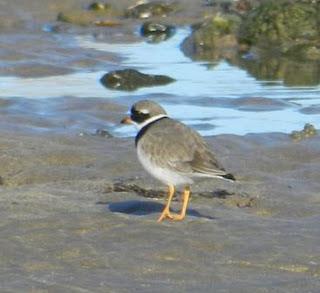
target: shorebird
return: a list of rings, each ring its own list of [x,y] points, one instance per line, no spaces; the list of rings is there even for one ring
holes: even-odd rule
[[[190,195],[190,187],[196,178],[204,177],[211,178],[218,178],[232,181],[236,180],[233,175],[225,171],[223,167],[219,164],[209,147],[199,133],[179,121],[169,118],[165,110],[158,104],[149,100],[141,100],[134,104],[130,111],[130,116],[124,118],[120,123],[127,124],[133,124],[139,129],[135,139],[135,143],[138,159],[147,172],[168,186],[168,197],[164,208],[157,222],[167,219],[179,221],[185,218]],[[184,186],[183,201],[180,214],[174,214],[170,212],[170,205],[177,186]]]

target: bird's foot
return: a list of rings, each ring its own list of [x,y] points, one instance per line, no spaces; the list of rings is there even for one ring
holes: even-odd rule
[[[185,218],[185,214],[176,214],[171,216],[173,217],[169,219],[172,219],[170,220],[177,221],[181,221]]]
[[[169,213],[171,212],[167,209],[165,209],[162,213],[158,220],[158,222],[160,222],[164,220],[164,219],[168,219],[174,221],[182,221],[185,217],[185,215],[183,214],[175,214]]]
[[[174,220],[174,216],[170,213],[169,208],[165,208],[158,219],[158,222],[160,222],[165,219],[167,218],[172,220],[173,218]]]

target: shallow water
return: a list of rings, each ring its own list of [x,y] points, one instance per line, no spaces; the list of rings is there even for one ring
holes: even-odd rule
[[[168,75],[178,81],[165,86],[143,88],[133,92],[123,92],[106,89],[100,84],[99,80],[106,71],[97,71],[91,72],[83,71],[65,75],[36,78],[0,77],[0,97],[10,98],[15,97],[37,99],[45,99],[65,97],[91,98],[89,97],[112,99],[116,102],[129,106],[134,100],[150,98],[162,103],[172,117],[179,119],[199,130],[204,135],[227,133],[238,134],[272,132],[288,132],[302,128],[305,123],[311,123],[320,128],[319,106],[320,102],[320,86],[292,87],[285,86],[282,81],[268,81],[258,80],[251,76],[244,70],[231,65],[224,61],[213,63],[192,61],[182,53],[179,47],[184,38],[191,32],[187,29],[181,29],[171,38],[164,42],[157,44],[142,42],[127,44],[110,44],[96,41],[93,36],[77,36],[73,41],[83,48],[111,52],[118,54],[125,58],[120,65],[124,68],[129,67],[138,69],[145,73]],[[110,130],[118,136],[127,136],[134,135],[135,131],[132,127],[123,127],[114,124]],[[111,67],[119,68],[113,64]]]

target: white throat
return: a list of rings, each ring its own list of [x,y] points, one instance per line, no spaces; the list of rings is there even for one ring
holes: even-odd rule
[[[151,117],[143,122],[144,123],[137,124],[139,123],[134,123],[138,130],[142,129],[144,126],[148,125],[148,124],[165,117],[169,117],[168,116],[164,114],[161,114]]]

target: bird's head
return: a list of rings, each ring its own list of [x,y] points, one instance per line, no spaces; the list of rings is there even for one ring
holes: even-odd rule
[[[130,116],[128,116],[122,119],[121,123],[124,124],[133,124],[139,129],[143,128],[146,125],[154,121],[164,117],[167,117],[167,114],[165,110],[158,104],[152,101],[148,100],[141,100],[134,104],[131,108],[130,112]]]

